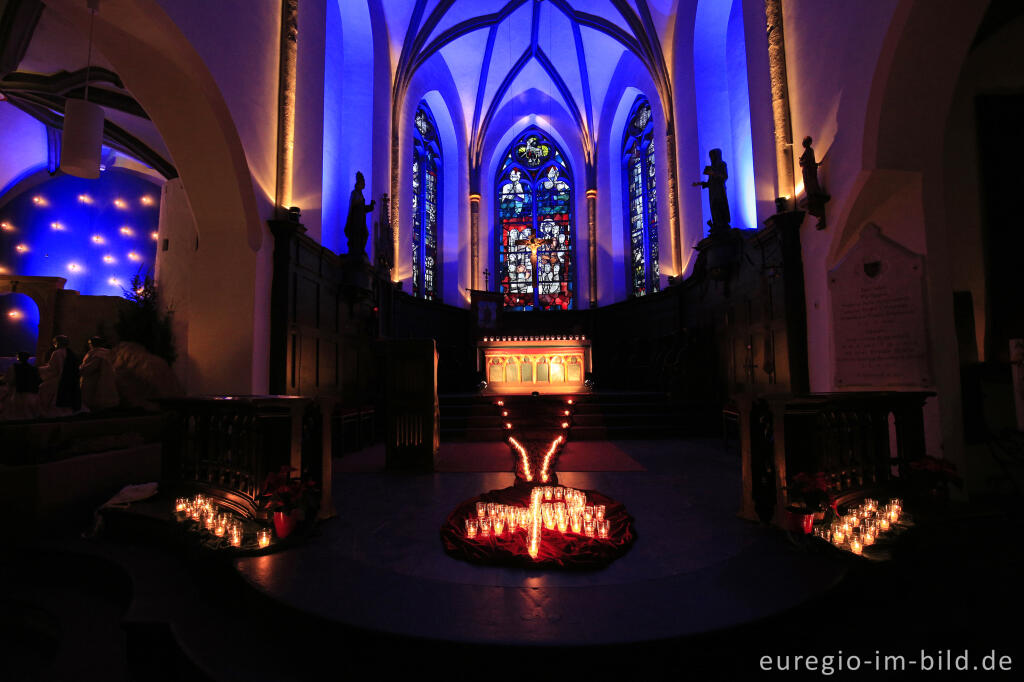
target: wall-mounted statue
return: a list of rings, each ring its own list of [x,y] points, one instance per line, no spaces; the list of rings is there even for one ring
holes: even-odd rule
[[[704,167],[703,174],[709,178],[705,181],[692,183],[694,187],[698,186],[709,190],[709,198],[711,213],[711,219],[708,223],[711,233],[717,234],[730,228],[730,213],[725,184],[728,177],[727,165],[722,159],[721,149],[716,148],[710,150],[709,154],[711,161],[710,165]]]
[[[814,151],[811,145],[813,141],[810,136],[806,136],[801,143],[805,150],[799,158],[799,164],[802,170],[806,206],[809,213],[818,218],[817,229],[821,230],[826,228],[825,205],[830,199],[830,195],[823,191],[819,183],[817,169],[820,164],[816,162]]]
[[[369,235],[369,230],[367,226],[366,215],[374,210],[375,200],[366,205],[363,193],[365,186],[365,181],[361,172],[357,172],[355,185],[350,196],[349,210],[346,222],[345,233],[348,244],[348,251],[349,255],[360,254],[366,255],[366,245]]]

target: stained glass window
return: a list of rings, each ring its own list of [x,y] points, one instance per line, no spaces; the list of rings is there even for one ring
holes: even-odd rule
[[[567,310],[575,307],[574,277],[574,240],[572,216],[572,177],[562,152],[540,129],[530,128],[511,144],[496,178],[497,229],[496,268],[499,290],[504,294],[504,306],[511,310],[558,309]]]
[[[438,222],[442,159],[441,150],[433,118],[426,104],[421,102],[414,116],[412,183],[412,291],[414,296],[430,299],[439,299],[438,244]]]
[[[653,117],[649,102],[641,96],[633,105],[624,134],[622,158],[622,164],[626,198],[626,222],[630,252],[628,278],[631,296],[639,296],[659,291],[660,285],[658,257],[658,237],[655,150],[653,135]]]

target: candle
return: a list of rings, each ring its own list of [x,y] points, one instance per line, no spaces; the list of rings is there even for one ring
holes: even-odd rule
[[[598,521],[603,521],[605,517],[606,509],[606,505],[596,505],[594,508],[594,518]]]
[[[175,512],[182,512],[186,511],[187,503],[186,498],[176,498],[175,507]]]
[[[875,540],[874,533],[870,530],[866,530],[862,535],[862,540],[864,545],[868,546],[873,544]]]
[[[467,537],[471,539],[476,537],[478,532],[478,518],[466,518],[465,521],[465,528]]]
[[[263,529],[257,532],[257,544],[259,548],[266,548],[270,543],[270,530]]]
[[[242,534],[236,530],[232,530],[230,537],[230,544],[235,547],[240,547],[242,540]]]
[[[489,537],[491,529],[491,520],[489,517],[479,518],[479,533],[481,537]]]
[[[476,503],[476,510],[478,518],[482,518],[486,515],[487,511],[487,504],[481,500]]]
[[[560,500],[564,500],[565,488],[560,486],[554,488],[554,500],[558,501]]]
[[[582,515],[578,513],[570,515],[570,525],[573,533],[580,533],[582,529]]]
[[[593,520],[594,516],[594,507],[589,505],[583,508],[583,513],[584,521],[589,521]]]
[[[889,520],[887,516],[881,516],[878,521],[878,527],[881,531],[885,531],[889,530],[890,526]]]
[[[850,544],[850,551],[859,556],[862,552],[862,546],[861,542],[855,539],[851,539]]]
[[[597,534],[599,538],[607,539],[609,534],[610,526],[610,521],[605,519],[597,521]]]
[[[595,533],[595,524],[593,519],[591,517],[590,519],[584,518],[583,527],[584,535],[588,537],[594,537]]]
[[[551,501],[553,498],[553,488],[549,486],[544,486],[543,489],[544,499],[547,501]]]
[[[542,516],[544,529],[549,530],[553,530],[555,527],[555,517],[552,504],[548,503],[544,503],[542,507]]]
[[[568,528],[568,518],[564,515],[557,517],[557,529],[563,534],[567,532]]]
[[[543,494],[538,488],[534,488],[531,493],[530,521],[528,543],[528,553],[533,558],[538,557],[541,532],[541,502],[543,498]]]
[[[504,516],[498,515],[493,518],[492,522],[493,532],[495,536],[501,536],[503,533],[505,525],[505,521]]]
[[[214,526],[213,525],[213,530],[214,534],[218,537],[222,537],[226,534],[226,529],[225,525],[221,522],[216,522]]]

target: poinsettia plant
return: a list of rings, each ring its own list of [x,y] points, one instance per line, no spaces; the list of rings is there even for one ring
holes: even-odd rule
[[[265,509],[270,512],[280,512],[289,513],[296,509],[302,509],[307,512],[316,508],[319,502],[319,488],[313,480],[308,478],[304,480],[298,477],[292,477],[293,468],[284,465],[278,471],[268,474],[259,498],[261,508]]]
[[[823,472],[810,473],[801,472],[794,475],[787,489],[789,496],[790,503],[805,507],[808,511],[817,512],[831,510],[836,512],[836,498],[830,493],[831,488],[827,475]]]
[[[949,485],[953,484],[958,490],[963,490],[963,479],[958,475],[955,463],[929,455],[925,455],[909,462],[912,484],[919,493],[945,496],[949,495]]]

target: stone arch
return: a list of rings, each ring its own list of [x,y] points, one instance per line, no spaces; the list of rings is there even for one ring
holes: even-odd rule
[[[95,20],[94,48],[103,53],[159,131],[178,169],[199,238],[199,246],[188,263],[188,272],[163,273],[170,296],[191,301],[188,339],[178,340],[179,355],[187,357],[192,369],[188,391],[249,393],[266,391],[267,373],[269,259],[263,246],[267,229],[260,215],[253,179],[242,143],[223,95],[206,63],[157,0],[107,0]],[[54,0],[47,5],[84,33],[88,30],[89,16],[83,4],[69,0]]]
[[[44,358],[55,330],[55,314],[58,292],[62,291],[66,283],[65,278],[12,275],[0,275],[0,295],[17,293],[27,295],[34,302],[38,309],[39,317],[35,354],[37,358]]]

